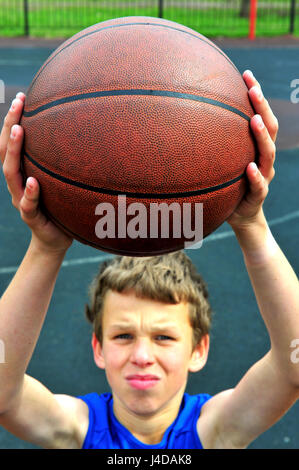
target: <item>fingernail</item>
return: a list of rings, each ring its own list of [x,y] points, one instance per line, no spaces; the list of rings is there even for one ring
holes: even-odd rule
[[[252,167],[254,175],[255,174],[257,174],[258,168],[257,170],[257,166],[255,162],[252,162]]]
[[[12,102],[10,109],[12,112],[15,108],[16,100],[15,98]]]
[[[13,125],[11,129],[11,131],[10,135],[12,139],[14,139],[16,135],[16,129],[17,129],[16,125]]]
[[[32,179],[31,177],[28,177],[26,181],[26,186],[28,189],[32,189],[33,188]]]
[[[248,69],[248,70],[245,71],[247,74],[248,75],[252,78],[254,78],[252,71]]]
[[[264,128],[264,124],[262,119],[260,115],[256,115],[256,120],[258,129],[262,130]]]

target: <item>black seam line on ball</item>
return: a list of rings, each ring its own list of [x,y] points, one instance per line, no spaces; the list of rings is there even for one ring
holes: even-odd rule
[[[32,82],[27,93],[27,94],[34,84],[38,77],[52,60],[61,52],[69,47],[78,41],[93,34],[97,33],[104,30],[115,28],[130,26],[158,26],[167,28],[187,34],[196,38],[204,42],[221,54],[235,69],[238,73],[239,71],[235,65],[228,57],[224,52],[215,45],[212,44],[206,40],[190,32],[179,29],[169,25],[162,25],[164,24],[145,22],[146,23],[141,23],[129,23],[113,25],[103,27],[85,34],[74,40],[70,43],[65,46],[61,49],[51,58],[48,61],[37,73]]]
[[[238,109],[225,103],[205,97],[191,94],[170,91],[162,90],[155,90],[133,89],[126,90],[113,90],[84,93],[66,97],[50,102],[31,111],[24,111],[24,117],[32,117],[50,108],[64,104],[87,99],[107,97],[110,96],[149,96],[156,96],[191,100],[205,103],[220,107],[237,114],[248,121],[250,121],[250,117]]]
[[[51,214],[43,207],[43,211],[48,218],[59,226],[64,229],[75,238],[83,243],[91,246],[111,254],[111,257],[116,254],[123,255],[128,255],[128,251],[124,250],[119,250],[114,247],[112,250],[108,250],[107,247],[103,246],[99,244],[96,244],[90,240],[81,236],[80,236],[71,230],[60,221]],[[151,251],[143,252],[139,251],[139,254],[133,256],[140,256],[140,257],[153,255]],[[167,252],[164,250],[157,250],[156,248],[155,253],[156,255],[169,253],[173,250],[169,249]]]
[[[237,182],[245,176],[245,172],[235,178],[218,185],[196,190],[190,191],[170,193],[146,193],[122,191],[112,190],[113,189],[100,188],[70,179],[56,173],[48,169],[36,161],[26,152],[23,153],[31,163],[45,173],[51,177],[60,181],[64,183],[84,189],[88,191],[116,196],[124,195],[132,198],[149,199],[147,198],[156,199],[179,198],[194,196],[214,192],[232,185]]]

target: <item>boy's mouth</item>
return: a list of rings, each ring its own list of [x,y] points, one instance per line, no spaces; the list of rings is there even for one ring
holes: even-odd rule
[[[125,378],[129,382],[130,386],[136,389],[140,389],[143,390],[152,387],[156,385],[160,379],[157,376],[153,375],[149,375],[133,374],[135,375],[130,375]]]

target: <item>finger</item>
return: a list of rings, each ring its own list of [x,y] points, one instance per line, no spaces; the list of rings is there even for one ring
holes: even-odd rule
[[[268,185],[266,180],[261,173],[254,162],[252,162],[247,166],[246,173],[249,181],[250,189],[247,194],[246,199],[249,204],[256,207],[262,204],[266,197],[268,193]]]
[[[257,143],[259,156],[258,168],[263,176],[267,180],[268,184],[274,176],[274,172],[273,165],[275,160],[276,148],[274,143],[270,136],[268,131],[260,115],[254,115],[250,122],[253,133]]]
[[[272,140],[275,142],[277,136],[278,130],[278,121],[273,112],[268,101],[264,97],[261,89],[256,85],[249,90],[249,96],[256,113],[261,115],[267,129]]]
[[[24,104],[25,102],[26,95],[22,92],[19,92],[16,94],[16,98],[22,100],[23,102]]]
[[[20,158],[23,140],[23,131],[22,127],[18,125],[14,125],[11,130],[11,133],[8,140],[6,156],[3,165],[3,172],[7,183],[8,189],[12,197],[13,201],[13,205],[18,208],[19,202],[23,195],[24,190],[23,185],[23,177],[20,170]]]
[[[8,142],[12,126],[19,123],[21,117],[25,99],[25,95],[20,92],[17,96],[12,102],[11,106],[4,120],[4,121],[0,136],[0,158],[3,165],[3,163],[5,158],[7,147]]]
[[[257,87],[261,88],[261,86],[253,74],[251,70],[245,70],[242,75],[245,82],[248,88],[249,89],[253,87],[254,86],[259,86]]]
[[[248,70],[243,73],[243,77],[249,90],[248,93],[252,104],[254,108],[256,113],[261,115],[264,122],[273,141],[275,142],[277,135],[279,127],[278,121],[271,108],[268,101],[264,96],[261,87],[259,83],[254,76],[251,71]]]

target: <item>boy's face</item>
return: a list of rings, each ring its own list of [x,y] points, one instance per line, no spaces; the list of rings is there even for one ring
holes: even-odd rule
[[[105,298],[103,317],[103,342],[102,347],[93,334],[93,345],[95,361],[99,367],[105,368],[107,379],[113,392],[115,406],[125,407],[127,411],[143,415],[147,415],[170,408],[179,406],[186,386],[188,371],[194,372],[200,370],[204,365],[207,359],[209,342],[208,335],[204,337],[200,345],[192,352],[192,328],[190,324],[188,310],[190,305],[183,303],[173,305],[147,299],[136,298],[134,291],[120,294],[114,291],[108,291]]]

